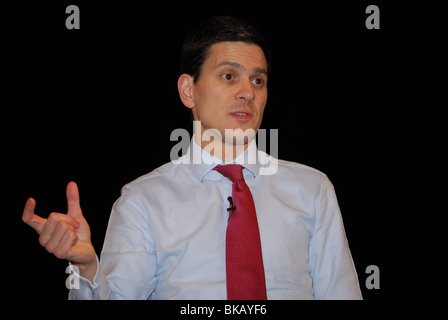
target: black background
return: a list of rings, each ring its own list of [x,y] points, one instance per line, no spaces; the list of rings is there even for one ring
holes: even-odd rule
[[[189,113],[178,97],[176,82],[180,74],[179,53],[182,41],[191,26],[208,16],[228,14],[246,17],[262,28],[270,43],[273,57],[273,67],[268,86],[269,96],[262,127],[279,129],[279,158],[309,165],[326,173],[335,186],[364,299],[431,299],[445,297],[444,259],[446,243],[442,218],[446,210],[437,204],[443,199],[443,168],[437,161],[446,144],[441,142],[443,102],[435,97],[446,89],[440,60],[443,41],[438,14],[442,8],[429,3],[342,1],[312,2],[224,2],[158,3],[147,1],[89,1],[22,2],[2,6],[2,101],[1,125],[3,172],[3,241],[2,276],[9,298],[63,300],[67,298],[65,261],[59,261],[39,245],[37,234],[20,220],[25,200],[32,195],[37,201],[36,213],[45,217],[52,211],[66,212],[65,186],[71,179],[79,184],[82,210],[92,230],[92,240],[97,252],[101,250],[110,210],[123,185],[169,161],[170,150],[176,143],[169,139],[172,129],[183,128],[192,131]],[[365,10],[370,3],[380,6],[380,30],[367,30]],[[65,9],[71,3],[80,7],[80,30],[67,30]],[[365,285],[367,265],[377,265],[380,269],[380,290],[368,290]]]

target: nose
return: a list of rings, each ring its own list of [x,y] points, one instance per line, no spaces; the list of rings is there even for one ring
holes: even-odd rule
[[[248,103],[252,102],[255,98],[255,92],[252,83],[248,78],[247,80],[243,81],[241,81],[238,93],[237,94],[237,98],[239,101]]]

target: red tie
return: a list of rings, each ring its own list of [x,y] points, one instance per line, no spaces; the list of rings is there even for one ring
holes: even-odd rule
[[[223,166],[217,165],[214,169],[233,182],[232,189],[232,197],[233,205],[230,206],[228,224],[226,234],[226,266],[227,296],[228,300],[267,300],[264,269],[259,231],[256,213],[252,195],[249,188],[245,182],[243,174],[243,166],[232,164]]]

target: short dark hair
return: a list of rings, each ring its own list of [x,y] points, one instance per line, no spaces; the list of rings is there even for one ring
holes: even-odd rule
[[[209,56],[211,46],[216,43],[229,41],[234,42],[242,42],[259,46],[263,51],[267,61],[268,73],[270,72],[271,58],[267,42],[261,32],[252,24],[242,19],[229,16],[214,16],[204,21],[190,31],[184,41],[181,53],[181,72],[191,75],[194,79],[194,83],[198,80],[203,65],[205,61]]]

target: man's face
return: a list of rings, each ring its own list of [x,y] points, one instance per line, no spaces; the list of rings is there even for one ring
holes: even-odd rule
[[[258,46],[239,42],[220,42],[211,47],[210,54],[202,67],[200,76],[192,88],[192,94],[195,105],[192,109],[194,120],[201,121],[202,132],[207,129],[217,129],[225,139],[225,129],[241,129],[245,131],[252,128],[256,132],[261,125],[263,113],[267,100],[267,62],[262,49]]]

